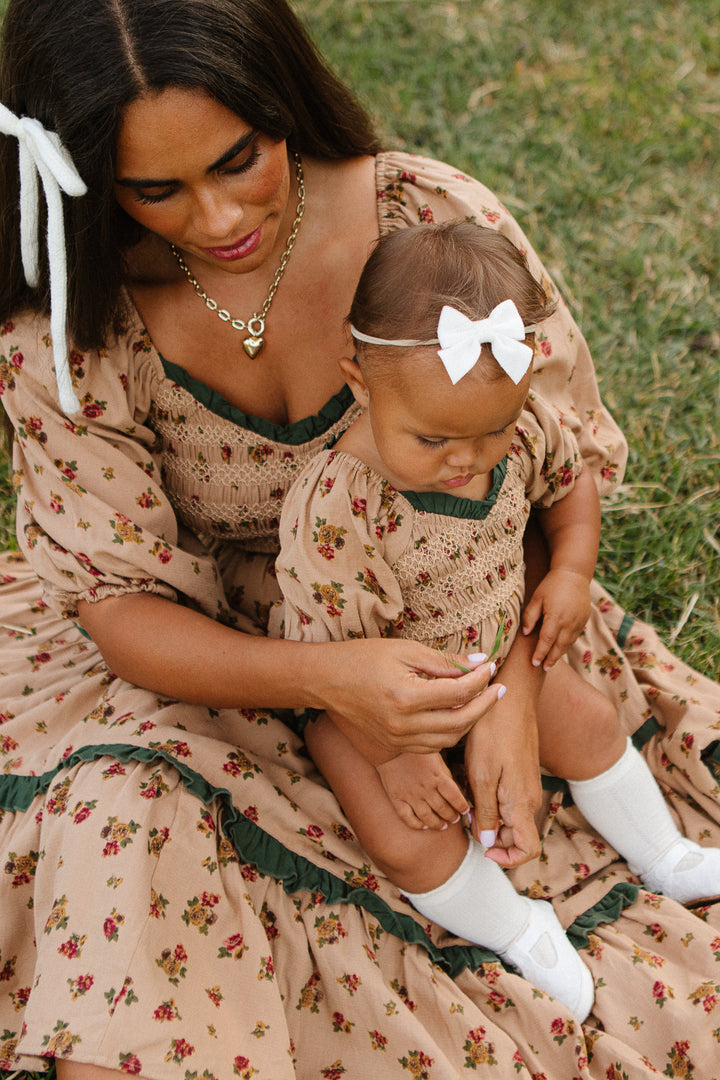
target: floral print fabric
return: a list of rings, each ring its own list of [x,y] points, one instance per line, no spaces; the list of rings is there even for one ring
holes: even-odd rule
[[[546,507],[569,492],[582,465],[576,441],[551,408],[535,396],[520,416],[509,452],[494,471],[492,487],[485,500],[470,500],[441,493],[402,493],[352,455],[334,450],[321,454],[303,470],[287,497],[280,525],[281,550],[275,568],[285,601],[270,623],[271,634],[299,640],[322,641],[397,635],[412,638],[433,648],[455,652],[481,649],[489,656],[497,642],[503,660],[517,632],[524,591],[523,537],[531,506]]]
[[[58,411],[47,322],[20,315],[0,330],[0,392],[16,430],[15,462],[22,555],[3,557],[0,573],[0,1068],[41,1070],[58,1055],[156,1079],[331,1078],[378,1075],[451,1079],[459,1075],[567,1078],[700,1076],[718,1056],[720,928],[716,904],[691,911],[643,892],[613,851],[599,840],[552,781],[546,794],[542,857],[513,873],[517,889],[551,898],[596,977],[596,1008],[581,1032],[564,1011],[484,952],[425,924],[362,854],[332,794],[315,772],[288,717],[263,710],[209,710],[143,691],[116,677],[72,621],[77,600],[148,589],[261,633],[279,591],[273,573],[279,511],[292,478],[353,415],[349,399],[335,399],[320,415],[287,430],[236,413],[162,361],[136,317],[102,354],[71,354],[82,415],[70,420]],[[631,620],[597,587],[592,618],[571,662],[611,696],[657,774],[685,833],[702,842],[718,843],[718,688],[671,657],[650,629]],[[589,356],[566,307],[551,318],[535,386],[578,435],[586,463],[605,488],[623,473],[623,439],[599,402]],[[378,217],[381,230],[452,217],[474,217],[524,242],[516,224],[486,189],[446,166],[397,153],[378,157]]]

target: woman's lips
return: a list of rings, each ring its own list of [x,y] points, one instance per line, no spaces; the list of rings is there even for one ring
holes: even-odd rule
[[[262,225],[255,230],[231,245],[204,249],[206,253],[215,258],[226,261],[233,261],[244,258],[253,252],[259,245],[262,235]]]

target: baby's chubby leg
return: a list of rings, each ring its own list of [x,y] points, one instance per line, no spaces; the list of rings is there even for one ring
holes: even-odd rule
[[[541,765],[568,781],[573,800],[587,821],[627,860],[629,868],[640,877],[646,887],[685,904],[720,895],[720,849],[703,847],[683,837],[675,824],[661,790],[644,759],[623,732],[612,704],[565,663],[559,663],[549,671],[538,704],[537,715]]]
[[[396,812],[375,768],[324,713],[305,728],[305,741],[312,758],[332,789],[349,820],[363,848],[381,870],[400,888],[420,892],[433,889],[448,879],[463,861],[467,850],[467,838],[459,822],[451,824],[444,830],[414,828],[404,823]]]
[[[568,941],[550,903],[519,896],[499,866],[485,857],[484,848],[467,835],[458,821],[444,830],[412,828],[400,819],[375,769],[328,718],[322,715],[304,731],[309,751],[339,800],[363,848],[389,879],[399,886],[419,913],[464,939],[492,950],[518,969],[527,980],[558,999],[582,1023],[592,1006],[594,992],[591,974]]]
[[[626,736],[621,727],[617,713],[610,700],[584,680],[567,663],[560,661],[547,672],[538,702],[537,711],[539,757],[541,765],[552,774],[567,780],[585,780],[600,774],[618,761],[626,749]]]

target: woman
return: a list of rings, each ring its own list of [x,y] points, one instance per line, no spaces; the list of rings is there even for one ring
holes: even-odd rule
[[[494,1063],[548,1076],[604,1076],[615,1062],[641,1076],[643,1057],[665,1065],[689,1033],[693,1053],[708,1061],[714,1042],[702,1003],[717,949],[710,908],[702,921],[675,903],[639,892],[626,868],[558,797],[545,801],[543,860],[519,863],[538,849],[533,820],[538,790],[533,705],[541,677],[528,664],[533,642],[520,640],[503,668],[504,698],[483,663],[464,677],[442,657],[400,640],[305,646],[262,636],[276,593],[273,569],[280,503],[296,471],[355,416],[336,361],[351,349],[342,325],[361,266],[377,233],[430,220],[474,216],[528,247],[516,224],[486,189],[444,165],[379,150],[370,123],[345,89],[327,72],[284,3],[271,0],[12,0],[3,32],[2,123],[46,173],[49,159],[68,191],[61,232],[52,195],[49,259],[42,244],[35,286],[30,221],[21,252],[15,138],[2,140],[1,390],[15,439],[21,559],[6,558],[3,592],[2,850],[0,1060],[5,1068],[38,1068],[55,1056],[61,1080],[112,1070],[152,1076],[361,1076],[370,1071],[448,1077]],[[519,889],[551,898],[596,976],[597,1004],[584,1038],[567,1013],[482,952],[422,924],[358,848],[337,804],[303,753],[292,710],[327,707],[350,735],[370,731],[388,747],[423,751],[452,744],[479,720],[488,729],[484,774],[472,777],[478,829],[497,828]],[[718,842],[716,785],[700,754],[711,747],[716,688],[695,679],[692,702],[675,701],[677,666],[646,696],[630,665],[648,671],[649,632],[629,628],[610,600],[601,594],[575,658],[619,704],[628,730],[650,738],[649,757],[668,785],[693,797],[676,802],[687,834]],[[605,487],[623,472],[623,439],[599,401],[591,361],[567,310],[562,306],[547,327],[537,379],[577,432],[588,464]],[[689,1003],[672,1018],[658,1007],[672,995]],[[63,339],[67,266],[67,365]],[[331,576],[318,586],[337,601]],[[559,726],[573,702],[561,702]]]

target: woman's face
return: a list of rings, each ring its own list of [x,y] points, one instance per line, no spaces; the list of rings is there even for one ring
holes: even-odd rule
[[[286,214],[292,213],[289,204],[291,174],[285,141],[277,141],[255,129],[203,91],[171,88],[135,100],[124,112],[118,138],[114,193],[121,207],[140,224],[203,263],[233,273],[242,273],[260,266],[272,252]],[[282,228],[283,242],[288,229]]]

